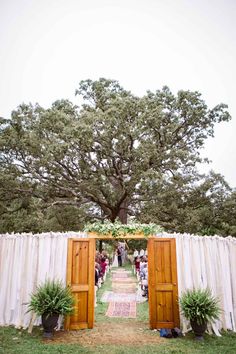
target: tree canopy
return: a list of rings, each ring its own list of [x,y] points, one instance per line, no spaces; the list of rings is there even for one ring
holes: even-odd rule
[[[107,219],[113,222],[118,218],[125,224],[129,215],[145,222],[154,222],[174,231],[181,230],[199,232],[206,226],[203,221],[210,212],[215,223],[214,213],[219,198],[226,208],[233,201],[230,188],[221,176],[213,173],[209,176],[200,176],[196,170],[196,163],[201,162],[200,151],[208,137],[214,135],[214,125],[223,121],[228,121],[230,117],[225,104],[220,104],[213,108],[208,108],[199,92],[179,91],[175,96],[167,86],[155,92],[148,91],[144,96],[138,97],[122,88],[117,81],[102,79],[81,81],[76,92],[82,102],[81,108],[66,100],[58,100],[46,109],[37,104],[22,104],[13,112],[10,119],[1,118],[0,205],[0,212],[2,216],[0,227],[4,232],[23,227],[22,231],[54,229],[60,230],[79,229],[84,222],[99,219]]]

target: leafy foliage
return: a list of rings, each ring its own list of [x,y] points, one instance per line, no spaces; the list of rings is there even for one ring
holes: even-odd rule
[[[89,223],[85,226],[84,231],[87,232],[94,232],[100,234],[106,235],[110,234],[114,237],[122,237],[131,234],[143,233],[144,236],[153,235],[163,232],[163,228],[155,224],[145,224],[135,223],[123,224],[119,221],[114,221],[116,222],[112,223],[108,221],[107,221],[102,222]]]
[[[229,235],[236,236],[234,225],[236,218],[236,203],[235,194],[227,184],[222,176],[212,171],[208,176],[192,176],[190,175],[178,177],[161,184],[155,183],[146,191],[147,195],[151,194],[152,198],[147,197],[147,201],[140,205],[139,212],[137,219],[141,222],[146,223],[156,221],[168,231],[174,231],[182,233],[187,232],[195,234],[214,235]]]
[[[180,304],[183,315],[188,319],[192,321],[196,321],[200,325],[207,322],[218,319],[219,318],[220,310],[219,303],[218,299],[214,297],[209,289],[194,289],[192,290],[188,290],[184,293],[182,295],[180,299]]]
[[[67,315],[73,313],[73,308],[74,300],[69,287],[64,287],[61,282],[57,281],[53,281],[47,280],[45,283],[37,287],[37,289],[35,293],[31,295],[31,299],[28,308],[29,311],[33,311],[39,315],[46,314],[50,315],[55,314]]]
[[[89,80],[81,81],[76,92],[83,100],[83,105],[79,108],[67,100],[57,100],[50,108],[45,109],[37,104],[23,104],[13,111],[10,119],[0,119],[0,232],[21,231],[80,230],[87,221],[106,220],[113,222],[118,218],[123,224],[127,223],[130,217],[134,217],[142,223],[154,222],[163,226],[166,230],[205,233],[219,232],[225,234],[236,233],[235,224],[222,210],[226,210],[230,204],[235,206],[235,197],[222,208],[231,191],[225,187],[216,194],[221,203],[215,202],[214,190],[219,185],[219,177],[201,177],[196,170],[196,164],[202,161],[199,152],[208,136],[214,136],[214,125],[230,119],[226,104],[220,104],[210,110],[198,92],[180,91],[175,95],[166,87],[155,92],[147,92],[143,97],[138,97],[122,88],[117,81],[102,79],[95,81]]]

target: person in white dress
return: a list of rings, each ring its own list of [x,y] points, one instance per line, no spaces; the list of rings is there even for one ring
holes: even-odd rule
[[[116,250],[114,256],[113,260],[112,267],[118,267],[118,257],[117,252]]]

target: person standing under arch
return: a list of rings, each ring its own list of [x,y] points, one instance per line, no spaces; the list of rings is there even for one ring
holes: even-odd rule
[[[117,251],[118,259],[118,266],[122,267],[122,252],[121,248],[118,247]]]

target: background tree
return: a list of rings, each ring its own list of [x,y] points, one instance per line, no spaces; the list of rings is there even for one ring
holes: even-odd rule
[[[13,111],[11,119],[1,121],[1,192],[0,196],[2,212],[5,216],[18,213],[27,210],[29,218],[38,220],[37,229],[52,227],[68,229],[76,228],[85,221],[96,218],[114,220],[118,217],[123,223],[127,222],[128,215],[141,217],[145,210],[147,220],[148,211],[155,206],[158,200],[164,203],[165,207],[158,215],[158,221],[168,227],[178,229],[182,217],[175,198],[182,192],[187,193],[180,206],[186,209],[190,208],[191,194],[198,193],[194,186],[200,179],[195,170],[196,163],[202,161],[199,154],[207,137],[214,135],[214,124],[231,119],[225,105],[221,104],[209,110],[198,92],[179,91],[175,97],[167,87],[154,93],[149,91],[142,97],[137,97],[122,88],[116,81],[101,79],[97,81],[86,80],[81,82],[76,93],[84,100],[81,109],[66,100],[55,101],[50,109],[44,109],[38,105],[33,106],[23,104]],[[165,221],[172,207],[171,216],[172,222]],[[80,223],[76,222],[76,217],[80,218]],[[61,226],[59,220],[64,220]]]
[[[148,223],[154,220],[163,226],[166,230],[179,232],[183,233],[188,232],[195,234],[203,234],[207,235],[222,234],[227,235],[231,234],[236,236],[234,228],[232,226],[235,222],[233,216],[236,204],[232,201],[234,194],[231,189],[222,176],[211,171],[208,176],[196,176],[176,177],[171,178],[167,183],[161,185],[157,184],[152,186],[146,193],[152,195],[152,198],[147,198],[147,201],[138,206],[139,214],[137,217],[141,222]],[[231,209],[230,213],[225,212],[227,211],[229,204]]]

